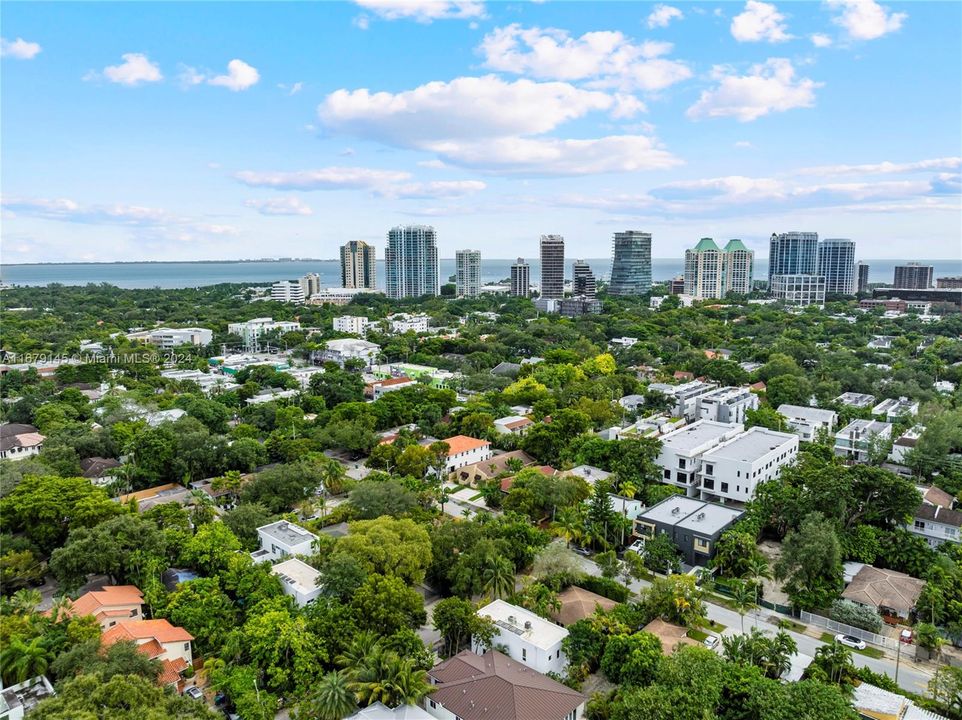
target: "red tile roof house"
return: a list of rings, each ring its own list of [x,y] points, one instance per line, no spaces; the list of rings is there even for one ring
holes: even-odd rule
[[[484,461],[491,457],[491,443],[486,440],[482,440],[463,435],[459,435],[442,440],[449,445],[446,472],[450,473],[464,466]]]
[[[107,647],[119,641],[130,640],[137,644],[138,650],[151,658],[161,661],[162,669],[157,681],[162,686],[177,685],[179,691],[183,673],[193,662],[191,647],[192,635],[182,628],[174,626],[165,619],[123,621],[118,623],[103,634],[101,638],[102,647]]]
[[[11,423],[0,424],[0,459],[18,460],[39,454],[45,438],[33,425]]]
[[[143,601],[143,593],[135,586],[129,585],[107,586],[83,594],[76,600],[70,602],[63,614],[72,616],[93,616],[100,624],[103,633],[123,621],[138,621],[143,619],[142,609]]]
[[[583,695],[499,652],[491,650],[481,655],[466,650],[434,667],[429,673],[430,682],[438,688],[424,699],[424,709],[440,720],[580,720],[584,717],[585,699]]]

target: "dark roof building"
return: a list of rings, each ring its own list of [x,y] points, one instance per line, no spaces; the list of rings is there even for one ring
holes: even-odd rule
[[[583,695],[520,663],[497,651],[490,650],[482,655],[464,651],[434,667],[429,673],[430,681],[438,688],[424,700],[429,712],[442,708],[462,720],[579,720],[583,715],[585,699]]]

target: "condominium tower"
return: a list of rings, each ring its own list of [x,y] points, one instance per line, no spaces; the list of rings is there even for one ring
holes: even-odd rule
[[[855,244],[852,240],[844,239],[824,239],[818,244],[817,263],[817,274],[825,277],[825,287],[827,295],[855,295],[856,291],[855,256]]]
[[[747,249],[740,239],[731,239],[722,250],[711,238],[702,238],[696,246],[686,252],[684,271],[684,293],[699,299],[724,297],[729,293],[747,294],[752,291],[753,279],[753,252]]]
[[[389,298],[395,299],[439,294],[439,278],[436,230],[431,226],[416,225],[418,226],[397,226],[388,231],[388,243],[385,253],[386,293]]]
[[[932,287],[933,270],[933,266],[916,263],[907,263],[909,264],[895,266],[894,273],[894,287],[908,289],[927,289]]]
[[[481,251],[467,249],[456,251],[456,292],[458,297],[476,297],[480,296],[481,278]]]
[[[342,287],[353,289],[376,289],[376,255],[375,248],[362,241],[350,241],[340,248],[341,272]]]
[[[525,262],[523,258],[517,258],[517,262],[511,265],[510,272],[510,295],[517,297],[528,297],[530,293],[530,265]]]
[[[863,293],[868,291],[869,277],[870,266],[863,262],[859,262],[856,267],[857,285],[857,293]]]
[[[583,260],[576,260],[573,264],[572,286],[573,296],[588,299],[594,299],[596,296],[596,279],[589,265]]]
[[[564,295],[564,238],[559,235],[542,235],[540,241],[541,279],[541,299],[562,299]]]
[[[789,232],[771,235],[770,243],[768,280],[770,289],[773,276],[781,274],[787,275],[810,274],[817,274],[818,233],[812,232]]]
[[[619,296],[643,295],[651,291],[651,249],[652,237],[651,233],[629,230],[614,233],[612,269],[608,289],[609,294]]]

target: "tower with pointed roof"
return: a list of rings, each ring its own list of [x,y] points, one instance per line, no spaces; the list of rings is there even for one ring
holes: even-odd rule
[[[751,292],[753,287],[753,251],[749,250],[740,239],[730,239],[724,249],[724,293],[732,293],[747,294]]]
[[[695,247],[686,251],[684,277],[684,293],[699,299],[710,299],[723,298],[729,293],[747,294],[751,291],[753,282],[753,253],[739,239],[731,239],[723,249],[719,248],[713,239],[705,237],[699,240]]]

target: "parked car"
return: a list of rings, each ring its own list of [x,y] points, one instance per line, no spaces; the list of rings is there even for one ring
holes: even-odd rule
[[[587,557],[591,554],[589,550],[585,548],[576,545],[572,545],[571,548],[574,552],[580,555]]]
[[[903,629],[900,634],[900,640],[902,643],[911,644],[914,638],[912,629]]]
[[[197,700],[204,700],[204,694],[202,690],[195,686],[187,688],[183,694]]]
[[[627,548],[625,552],[634,552],[640,555],[644,555],[644,551],[645,543],[643,540],[636,540],[632,545]]]
[[[858,638],[852,636],[841,634],[835,635],[835,641],[841,644],[855,649],[862,650],[866,649],[866,643]]]
[[[719,644],[719,640],[718,636],[712,635],[708,635],[703,642],[706,648],[713,649]]]

